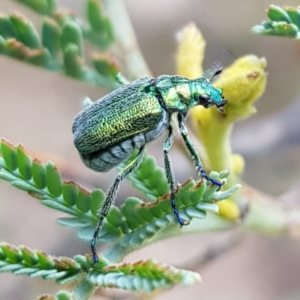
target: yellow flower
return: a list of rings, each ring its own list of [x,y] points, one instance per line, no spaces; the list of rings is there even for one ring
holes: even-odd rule
[[[227,184],[230,185],[237,183],[237,176],[242,173],[244,166],[244,161],[242,156],[232,153],[230,138],[234,122],[247,117],[256,111],[253,104],[262,94],[265,90],[267,78],[267,73],[265,72],[266,60],[253,55],[247,55],[238,59],[229,67],[224,70],[214,84],[217,87],[222,89],[224,97],[229,101],[224,107],[224,113],[220,112],[216,107],[206,109],[202,106],[197,106],[191,110],[191,116],[195,131],[202,143],[206,153],[203,157],[207,158],[203,162],[205,168],[220,171],[228,167],[231,172]],[[201,65],[203,60],[205,47],[205,41],[201,33],[194,24],[189,24],[179,33],[179,44],[176,58],[178,74],[191,78],[196,78],[201,76],[203,70]],[[238,208],[233,208],[234,203],[231,204],[227,201],[219,205],[220,209],[220,214],[224,213],[224,217],[231,219],[225,212],[225,208],[230,206],[231,216],[238,217]]]

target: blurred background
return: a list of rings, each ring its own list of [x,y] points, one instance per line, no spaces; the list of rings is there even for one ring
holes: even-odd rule
[[[190,22],[194,22],[202,32],[207,42],[204,67],[208,67],[216,60],[220,60],[225,66],[230,64],[238,57],[248,54],[254,54],[267,60],[268,83],[265,93],[256,104],[257,114],[246,120],[237,124],[233,133],[233,150],[245,156],[246,166],[242,179],[254,187],[276,197],[278,201],[299,201],[300,189],[300,109],[299,80],[300,42],[290,39],[257,36],[251,33],[251,28],[267,19],[266,10],[270,4],[296,6],[300,3],[293,0],[272,2],[264,0],[225,1],[183,0],[139,1],[127,0],[125,2],[143,54],[154,76],[175,73],[176,32]],[[116,174],[113,170],[107,174],[98,174],[86,168],[81,161],[73,145],[71,129],[74,117],[81,109],[81,101],[86,95],[95,101],[108,91],[5,57],[0,55],[0,135],[15,144],[22,143],[32,156],[39,156],[43,161],[52,160],[63,170],[64,180],[75,180],[88,190],[97,187],[106,190]],[[184,298],[210,300],[220,299],[243,300],[258,299],[287,300],[300,299],[300,241],[286,236],[271,237],[250,232],[242,234],[242,240],[223,255],[197,269],[203,277],[202,283],[187,287],[178,287],[156,296],[155,299],[180,299]],[[0,180],[0,239],[16,245],[22,244],[56,255],[73,255],[90,251],[88,242],[78,241],[75,230],[59,226],[55,221],[63,214],[48,209],[25,193],[12,187],[9,183]],[[154,258],[159,261],[183,267],[194,261],[210,248],[230,238],[228,233],[211,233],[182,237],[161,242],[132,255],[128,259]],[[55,293],[58,288],[55,284],[38,279],[30,279],[24,276],[15,277],[9,274],[0,274],[0,299],[32,299],[43,293]],[[174,148],[171,152],[176,180],[182,182],[194,174],[193,165]],[[31,10],[11,0],[0,0],[0,12],[6,14],[19,11],[39,27],[42,18]],[[72,10],[84,18],[84,1],[60,0],[59,4]],[[148,152],[156,156],[158,164],[162,165],[162,138],[148,146]],[[135,193],[125,181],[118,196],[119,201]],[[119,299],[134,299],[133,294],[118,294]],[[105,298],[96,294],[95,299]]]

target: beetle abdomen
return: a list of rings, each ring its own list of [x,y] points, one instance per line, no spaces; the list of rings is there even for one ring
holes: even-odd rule
[[[84,163],[90,168],[96,171],[101,172],[105,172],[109,170],[118,165],[125,160],[130,157],[134,150],[135,146],[130,138],[121,143],[112,146],[104,150],[97,151],[93,153],[87,154],[81,154],[81,157]]]
[[[138,134],[122,142],[120,142],[105,149],[86,154],[80,154],[81,157],[86,166],[96,171],[100,172],[104,172],[108,171],[118,165],[124,161],[132,155],[135,149],[140,149],[144,145],[154,140],[164,133],[166,129],[169,122],[167,112],[163,111],[161,120],[160,121],[155,128],[148,132]]]

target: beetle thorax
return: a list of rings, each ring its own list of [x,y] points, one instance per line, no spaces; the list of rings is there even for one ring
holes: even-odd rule
[[[173,85],[175,86],[168,89],[163,89],[161,92],[162,99],[164,103],[165,108],[169,111],[173,112],[178,111],[186,111],[190,108],[195,105],[190,85],[189,83],[180,83],[182,84]]]

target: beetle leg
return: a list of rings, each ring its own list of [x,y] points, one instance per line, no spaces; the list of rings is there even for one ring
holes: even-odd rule
[[[164,159],[166,174],[168,181],[170,185],[171,195],[170,199],[171,201],[171,206],[176,217],[178,221],[181,226],[186,225],[187,225],[180,216],[178,210],[176,206],[175,197],[174,176],[172,171],[171,166],[169,155],[168,153],[172,145],[173,141],[173,130],[171,126],[172,125],[169,125],[168,130],[169,133],[167,139],[164,144]]]
[[[218,186],[218,190],[220,189],[224,182],[220,182],[208,176],[203,168],[202,164],[190,137],[188,135],[187,129],[186,129],[184,121],[184,116],[180,113],[178,113],[178,120],[180,132],[185,144],[188,151],[191,157],[195,162],[196,167],[202,178],[204,178],[208,181],[209,181],[214,185]]]
[[[107,194],[106,198],[102,207],[101,208],[98,213],[99,217],[99,220],[97,226],[93,235],[93,239],[91,243],[91,248],[93,256],[94,262],[98,262],[98,258],[96,250],[96,241],[101,230],[102,229],[104,220],[108,214],[112,204],[113,204],[121,181],[129,174],[137,168],[141,162],[143,157],[144,151],[145,146],[142,146],[139,151],[138,155],[123,169],[120,171],[112,186]]]

